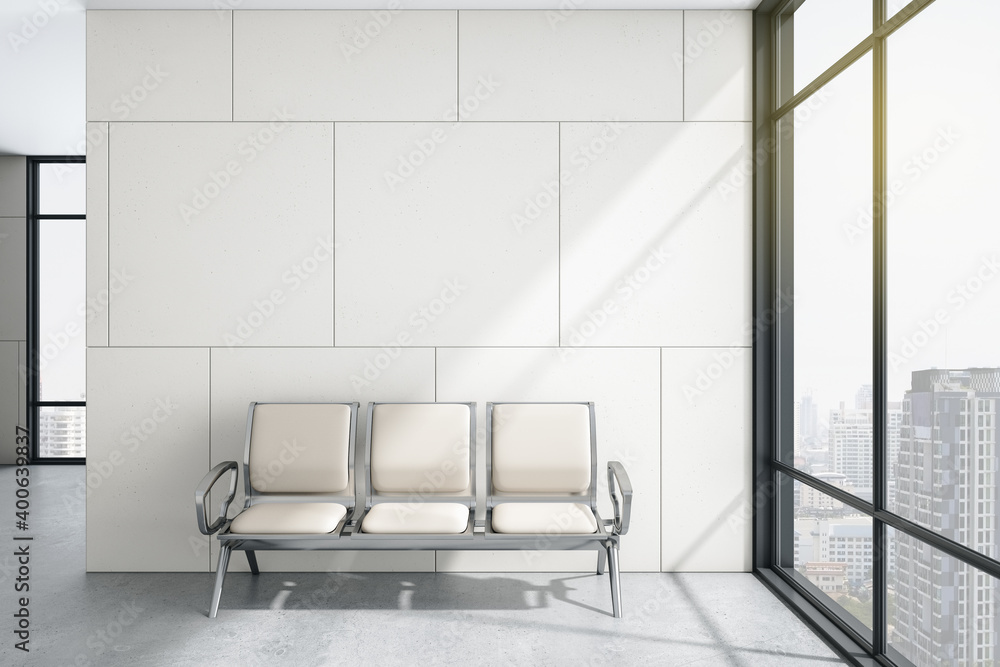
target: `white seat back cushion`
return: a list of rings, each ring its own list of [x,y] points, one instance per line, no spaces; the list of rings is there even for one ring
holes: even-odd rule
[[[371,476],[373,489],[380,493],[459,493],[470,488],[469,460],[471,415],[468,405],[452,404],[382,404],[375,406],[372,418],[371,451]]]
[[[343,493],[349,485],[349,466],[351,407],[347,405],[327,404],[259,404],[255,407],[251,431],[249,466],[251,484],[256,491],[274,493]]]
[[[589,491],[591,476],[591,439],[589,406],[580,404],[498,404],[493,406],[491,443],[492,451],[492,484],[497,491],[515,493],[577,493]]]

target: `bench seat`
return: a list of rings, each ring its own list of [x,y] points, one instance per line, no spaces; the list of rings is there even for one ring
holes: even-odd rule
[[[596,439],[593,403],[486,404],[486,506],[477,508],[476,473],[476,403],[369,403],[363,474],[354,474],[358,403],[310,404],[251,403],[247,418],[243,476],[243,509],[231,518],[228,510],[236,495],[240,469],[234,460],[218,464],[206,475],[194,493],[199,530],[206,535],[217,535],[220,548],[209,618],[216,618],[231,551],[244,551],[252,574],[259,574],[255,550],[455,550],[486,551],[591,550],[597,552],[597,574],[609,566],[613,616],[621,617],[618,544],[628,529],[632,493],[627,474],[619,462],[608,463],[608,488],[615,516],[604,521],[597,510]],[[207,496],[217,481],[228,474],[230,481],[216,520],[209,524]]]
[[[591,534],[597,532],[598,524],[594,513],[588,506],[578,503],[500,503],[492,509],[492,527],[495,532],[509,534],[538,534],[543,535],[566,534]]]
[[[326,534],[334,532],[341,524],[348,511],[344,505],[336,503],[265,503],[251,506],[238,514],[232,521],[229,532],[239,534]]]
[[[469,506],[457,503],[440,503],[415,504],[405,503],[381,503],[371,508],[366,515],[361,525],[361,532],[376,534],[459,534],[466,531],[469,519]]]

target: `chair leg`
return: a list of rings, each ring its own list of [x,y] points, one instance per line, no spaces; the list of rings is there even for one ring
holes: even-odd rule
[[[222,592],[224,578],[227,570],[232,547],[227,544],[221,545],[216,579],[211,606],[209,612],[209,618],[215,618],[217,614]]]
[[[252,574],[257,575],[260,573],[256,557],[254,551],[250,550],[246,550],[245,552],[248,563],[251,570]]]
[[[612,598],[613,614],[615,618],[622,618],[620,595],[620,579],[619,550],[618,546],[613,544],[607,548],[609,564],[609,572]]]
[[[607,558],[607,553],[605,549],[599,549],[597,553],[598,554],[597,565],[597,575],[604,575],[605,569]]]

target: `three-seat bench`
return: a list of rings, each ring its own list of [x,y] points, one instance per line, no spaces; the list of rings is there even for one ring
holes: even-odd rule
[[[603,521],[597,511],[596,429],[593,403],[487,403],[485,520],[476,521],[476,403],[369,403],[363,476],[353,470],[359,403],[251,403],[248,411],[243,472],[245,499],[243,510],[231,519],[227,513],[237,491],[238,463],[229,460],[214,467],[199,484],[195,496],[198,526],[203,534],[219,536],[220,554],[209,616],[215,618],[232,550],[245,552],[252,574],[259,574],[256,550],[597,550],[597,573],[602,575],[608,560],[614,617],[621,617],[618,544],[628,529],[632,489],[622,464],[608,463],[608,485],[615,518]],[[218,517],[210,524],[205,499],[216,482],[232,472]]]

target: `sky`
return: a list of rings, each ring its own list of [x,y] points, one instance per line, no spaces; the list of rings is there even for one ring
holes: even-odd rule
[[[1000,153],[1000,133],[995,128],[1000,102],[1000,43],[990,29],[1000,23],[1000,3],[977,0],[939,0],[888,39],[888,176],[895,193],[887,198],[889,401],[901,401],[914,369],[1000,366],[1000,215],[996,207],[996,160]],[[870,53],[837,77],[800,112],[795,133],[795,397],[811,389],[820,406],[822,420],[842,400],[851,408],[858,386],[871,383],[872,282],[871,187],[871,61]],[[809,0],[795,15],[796,90],[829,66],[864,35],[863,24],[839,9],[855,4],[862,19],[870,15],[870,0]]]
[[[86,320],[80,309],[86,298],[86,229],[84,220],[42,220],[39,232],[39,285],[40,295],[39,328],[41,400],[77,401],[85,398],[86,384]],[[85,214],[85,164],[55,165],[41,164],[39,178],[39,212],[43,214]]]

